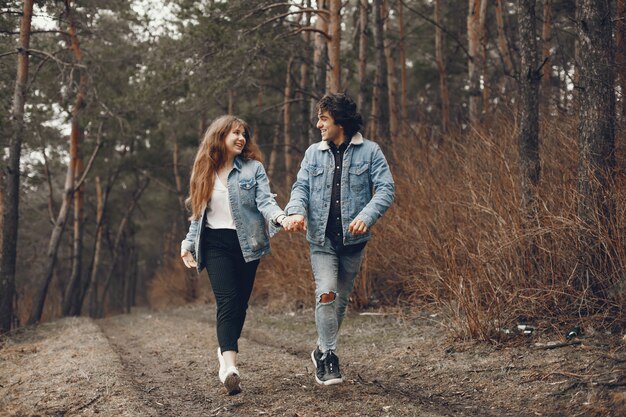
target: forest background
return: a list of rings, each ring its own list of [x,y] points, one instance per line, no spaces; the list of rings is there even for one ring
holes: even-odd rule
[[[517,324],[529,323],[549,330],[582,323],[586,329],[623,331],[626,293],[626,167],[624,138],[626,75],[624,60],[624,0],[477,0],[229,1],[3,1],[0,11],[0,135],[2,139],[2,257],[0,263],[0,331],[69,315],[101,316],[127,311],[134,305],[177,304],[211,299],[206,277],[184,269],[178,247],[187,229],[189,213],[184,206],[191,164],[201,136],[211,119],[226,113],[239,115],[251,125],[280,205],[284,205],[305,148],[319,139],[312,108],[323,93],[347,91],[353,96],[366,120],[365,136],[382,144],[398,186],[395,204],[375,228],[352,299],[353,308],[437,308],[457,336],[496,341]],[[272,242],[273,254],[261,263],[253,301],[282,311],[313,306],[313,285],[304,235],[281,233]]]

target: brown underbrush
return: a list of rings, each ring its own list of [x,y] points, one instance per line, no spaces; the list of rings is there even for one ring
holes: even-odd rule
[[[372,230],[373,238],[367,247],[365,261],[353,295],[353,306],[360,308],[395,307],[436,309],[445,314],[450,330],[459,337],[498,341],[513,334],[518,325],[525,324],[557,334],[574,325],[581,325],[584,331],[621,331],[626,321],[626,182],[624,168],[624,144],[618,141],[618,168],[611,194],[605,197],[615,209],[610,221],[583,222],[577,215],[577,150],[575,121],[571,118],[555,119],[543,124],[541,134],[541,180],[537,190],[538,208],[536,219],[529,222],[520,208],[516,122],[512,116],[498,116],[488,128],[449,135],[439,140],[427,140],[424,133],[408,135],[395,141],[393,155],[388,155],[396,183],[396,202]],[[264,304],[275,310],[291,310],[314,305],[313,284],[307,245],[303,233],[292,234],[281,232],[272,241],[273,254],[261,261],[252,301]],[[164,300],[173,293],[183,300],[187,284],[171,282],[171,276],[179,273],[179,266],[158,276],[151,286],[153,295]],[[286,201],[286,190],[279,189],[279,204]],[[598,245],[603,256],[596,257]]]
[[[394,142],[395,155],[390,160],[397,188],[395,204],[373,229],[373,240],[368,244],[365,264],[355,290],[354,302],[361,307],[435,305],[447,315],[450,328],[457,336],[496,341],[509,336],[518,324],[528,324],[549,331],[560,332],[578,323],[588,332],[621,329],[625,323],[626,277],[626,183],[623,171],[616,174],[612,195],[606,196],[616,210],[608,228],[599,218],[591,226],[578,218],[576,182],[577,152],[575,124],[571,119],[549,121],[542,126],[540,151],[542,167],[541,181],[537,190],[539,203],[537,219],[529,225],[520,208],[515,120],[500,116],[489,128],[449,136],[439,141],[426,141],[423,137],[407,136]],[[263,284],[260,293],[271,303],[277,295],[278,304],[313,305],[312,283],[303,235],[296,239],[281,233],[273,242],[274,256],[262,266]],[[601,246],[604,255],[600,262],[589,255],[596,252],[589,244]],[[591,266],[588,276],[580,277],[579,270],[584,263]],[[624,152],[622,144],[617,158],[622,164]]]

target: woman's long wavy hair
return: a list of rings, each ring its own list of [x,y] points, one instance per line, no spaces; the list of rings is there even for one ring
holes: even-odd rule
[[[187,207],[191,209],[191,219],[198,219],[209,200],[213,191],[215,174],[227,161],[227,154],[225,144],[225,138],[231,131],[237,128],[243,128],[246,142],[240,157],[246,160],[255,160],[262,161],[260,150],[252,140],[249,127],[246,122],[236,116],[226,115],[215,119],[207,129],[205,133],[195,158],[190,179],[190,194],[186,201]]]

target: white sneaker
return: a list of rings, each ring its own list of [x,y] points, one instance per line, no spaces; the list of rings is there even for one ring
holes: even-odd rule
[[[223,383],[229,395],[235,395],[241,392],[240,377],[238,369],[234,366],[230,366],[226,371],[224,381]]]
[[[229,395],[235,395],[241,392],[240,377],[238,369],[234,366],[226,367],[225,361],[222,355],[219,346],[217,352],[219,367],[218,375],[221,382],[225,387]]]
[[[226,368],[225,361],[221,353],[221,351],[219,347],[218,346],[217,352],[219,367],[218,375],[221,383],[223,384],[225,380],[226,376]]]

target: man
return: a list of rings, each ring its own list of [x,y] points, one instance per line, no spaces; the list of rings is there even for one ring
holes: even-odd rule
[[[389,207],[394,199],[395,187],[388,164],[379,146],[374,142],[364,139],[359,131],[362,127],[362,119],[353,100],[344,94],[331,94],[323,97],[317,105],[318,124],[322,137],[322,141],[312,145],[307,149],[291,193],[290,200],[285,209],[287,216],[282,226],[289,231],[306,230],[316,288],[316,300],[315,317],[318,336],[317,345],[311,356],[316,369],[316,381],[324,386],[343,382],[336,351],[338,334],[346,309],[355,278],[360,268],[366,242],[371,238],[370,229]]]

